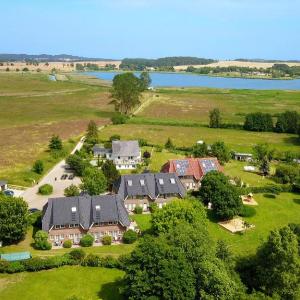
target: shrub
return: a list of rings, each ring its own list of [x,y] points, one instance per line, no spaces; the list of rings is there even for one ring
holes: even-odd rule
[[[44,195],[48,195],[52,194],[53,190],[53,186],[49,184],[45,184],[41,186],[40,185],[38,192],[39,194]]]
[[[80,245],[83,247],[88,247],[92,246],[94,241],[94,237],[92,235],[88,234],[87,234],[83,236],[80,241]]]
[[[138,234],[133,230],[130,229],[124,233],[123,238],[123,242],[126,244],[130,244],[134,243],[137,239],[138,238]]]
[[[40,230],[35,234],[34,239],[35,243],[34,245],[36,249],[43,250],[49,250],[53,247],[52,246],[48,241],[48,233],[46,231]]]
[[[143,158],[148,159],[152,156],[151,155],[150,152],[146,151],[143,153]]]
[[[120,140],[121,139],[120,135],[114,134],[116,135],[112,135],[109,139],[111,142],[115,140]]]
[[[33,167],[33,171],[38,174],[42,174],[44,170],[44,165],[42,161],[41,160],[37,160],[34,164]]]
[[[102,240],[102,244],[105,245],[111,245],[112,241],[112,237],[107,235],[103,237]]]
[[[127,122],[128,118],[127,116],[120,114],[118,114],[114,116],[111,119],[112,123],[115,125],[121,124],[125,124]]]
[[[65,242],[64,240],[63,247],[64,248],[71,248],[72,246],[72,241],[70,240],[66,240]]]
[[[169,150],[171,150],[175,148],[173,143],[170,137],[169,137],[166,143],[165,144],[165,148]]]
[[[282,183],[294,183],[296,178],[300,175],[299,168],[292,165],[281,165],[276,168],[275,177]]]
[[[90,254],[83,260],[82,264],[83,266],[96,267],[100,267],[102,266],[102,262],[100,257],[96,255],[92,254]]]
[[[144,209],[140,206],[136,206],[134,209],[134,213],[137,214],[142,214],[143,210]]]
[[[70,186],[64,189],[64,194],[66,197],[79,196],[80,192],[79,188],[76,185],[72,184]]]
[[[244,205],[243,205],[241,209],[241,211],[239,215],[242,217],[251,217],[255,215],[256,213],[256,212],[255,208],[250,206]]]
[[[139,140],[138,138],[139,146],[142,147],[149,145],[148,144],[147,140],[146,140],[142,138],[140,138]]]
[[[76,249],[72,250],[70,253],[69,251],[69,256],[74,260],[78,261],[82,261],[84,259],[85,255],[85,254],[84,250],[80,249]]]
[[[151,213],[154,213],[158,208],[158,207],[157,203],[153,202],[151,204],[150,202],[149,209]]]
[[[13,262],[3,261],[1,259],[0,264],[0,273],[7,273],[11,274],[25,271],[25,269],[24,265],[20,262],[19,261]]]
[[[115,259],[115,258],[111,256],[106,256],[108,257],[102,258],[101,266],[107,268],[118,268],[120,267],[120,263],[118,259]]]

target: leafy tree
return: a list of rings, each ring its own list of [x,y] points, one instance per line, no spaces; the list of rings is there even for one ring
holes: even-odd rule
[[[256,264],[256,287],[263,291],[268,295],[278,294],[283,299],[295,299],[295,295],[300,284],[300,260],[299,256],[297,236],[293,233],[289,227],[284,227],[280,229],[272,231],[266,243],[263,244],[259,249],[257,253]]]
[[[87,129],[86,138],[86,142],[92,145],[93,145],[97,144],[99,139],[98,132],[98,127],[96,123],[92,120],[91,120],[88,125]]]
[[[130,244],[134,243],[137,239],[138,238],[138,234],[133,230],[130,229],[124,233],[123,236],[123,242],[126,244]]]
[[[211,152],[213,156],[217,157],[221,164],[225,164],[224,163],[229,161],[230,159],[230,152],[228,148],[226,147],[225,143],[221,141],[218,141],[211,145]]]
[[[145,90],[150,86],[151,82],[152,81],[150,76],[148,72],[142,72],[140,75],[140,81],[141,91],[144,91]]]
[[[268,144],[264,143],[265,144],[258,144],[253,147],[254,154],[254,158],[258,161],[261,161],[266,158],[270,161],[273,159],[274,151],[275,150],[270,150]]]
[[[165,206],[161,209],[157,210],[153,213],[151,221],[152,225],[153,232],[157,234],[162,232],[166,232],[170,230],[174,226],[179,223],[184,222],[191,223],[191,224],[199,222],[203,223],[204,227],[206,218],[205,215],[205,211],[202,205],[192,198],[188,198],[184,200],[175,200]]]
[[[80,240],[80,245],[83,247],[88,247],[92,246],[94,241],[94,237],[92,235],[88,234],[84,235]]]
[[[280,165],[276,167],[275,177],[282,183],[286,184],[287,183],[294,183],[297,177],[300,176],[300,171],[298,167],[293,165]]]
[[[300,117],[297,111],[287,111],[279,115],[275,126],[275,131],[277,132],[294,133],[294,134],[298,132],[298,129]]]
[[[49,184],[44,184],[40,186],[38,190],[38,193],[42,195],[48,195],[52,194],[53,190],[53,186]]]
[[[110,160],[106,160],[102,166],[101,169],[103,173],[106,178],[108,186],[110,186],[111,187],[114,183],[120,177],[120,173],[116,168],[115,164]]]
[[[119,113],[115,115],[111,118],[112,123],[115,125],[121,124],[125,124],[127,122],[128,118],[128,117]]]
[[[221,114],[219,109],[218,108],[214,108],[213,110],[209,112],[209,116],[210,120],[209,125],[210,128],[220,128],[221,126]]]
[[[193,147],[192,152],[194,157],[198,158],[205,157],[208,155],[208,151],[206,143],[202,143],[204,144],[197,144]]]
[[[127,115],[131,112],[133,108],[140,104],[141,87],[140,86],[140,79],[136,77],[133,73],[122,73],[124,74],[119,74],[114,77],[111,92],[111,97],[113,100],[109,103],[115,105],[115,111],[119,112],[123,114]]]
[[[53,135],[50,140],[49,145],[49,149],[53,151],[60,150],[64,149],[63,148],[63,146],[62,141],[58,135]]]
[[[108,139],[111,141],[111,142],[116,140],[120,140],[121,138],[121,136],[117,134],[113,135]]]
[[[34,164],[33,167],[33,171],[38,174],[42,174],[44,170],[44,165],[42,161],[41,160],[37,160]]]
[[[80,191],[78,187],[76,185],[72,184],[70,186],[64,189],[64,195],[67,197],[79,196],[80,195]]]
[[[0,194],[0,241],[3,241],[4,244],[10,244],[19,241],[24,238],[27,230],[28,222],[28,206],[26,202],[21,198],[9,197]]]
[[[203,202],[206,203],[211,202],[213,210],[218,218],[223,220],[232,218],[240,213],[242,208],[242,203],[241,199],[237,190],[234,186],[229,183],[228,177],[221,173],[215,171],[211,171],[205,175],[201,183],[201,189],[199,190],[199,194]]]
[[[269,160],[265,157],[261,162],[259,166],[260,171],[264,174],[262,175],[269,175],[270,171],[270,165]]]
[[[273,131],[273,124],[272,117],[270,114],[266,113],[262,113],[258,112],[259,113],[253,113],[247,114],[245,119],[244,128],[245,130],[262,132],[265,131]]]
[[[35,240],[34,246],[36,249],[45,250],[50,250],[52,247],[50,243],[48,241],[48,233],[46,231],[40,230],[38,231],[37,231],[34,237],[34,242]]]
[[[174,148],[174,146],[172,141],[170,137],[169,137],[166,143],[165,144],[165,148],[169,150],[175,149]]]
[[[102,171],[95,168],[86,168],[83,173],[81,189],[91,195],[99,195],[105,191],[107,187],[107,181]]]
[[[89,168],[89,163],[82,158],[79,154],[74,154],[67,157],[66,162],[69,166],[71,168],[72,168],[77,176],[82,176],[84,171],[88,166]]]

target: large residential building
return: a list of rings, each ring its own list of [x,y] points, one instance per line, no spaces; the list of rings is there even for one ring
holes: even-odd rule
[[[94,155],[95,157],[108,159],[113,161],[117,169],[135,169],[140,162],[141,164],[141,151],[139,146],[138,141],[120,141],[116,140],[112,142],[112,148],[110,149],[105,148],[103,145],[95,145],[93,149]]]
[[[217,159],[218,158],[209,157],[207,158],[189,158],[173,160],[169,160],[163,167],[162,171],[168,173],[176,173],[180,179],[182,183],[187,190],[197,190],[201,185],[201,181],[204,176],[209,172],[214,170],[217,171],[223,171]]]
[[[156,203],[160,208],[175,198],[182,198],[186,195],[186,190],[175,173],[171,174],[163,173],[145,173],[143,174],[134,174],[121,176],[114,186],[114,191],[118,194],[120,198],[124,199],[124,203],[127,210],[132,211],[138,206],[142,207],[144,212],[148,210],[151,203]]]
[[[112,236],[113,240],[119,240],[122,238],[123,234],[130,226],[130,222],[128,214],[123,201],[118,195],[93,196],[85,195],[85,196],[54,198],[50,198],[44,208],[44,214],[42,220],[42,229],[49,233],[49,241],[55,245],[60,245],[66,240],[71,240],[74,244],[78,244],[82,236],[87,233],[92,234],[95,238],[95,242],[100,242],[103,236],[108,235]]]

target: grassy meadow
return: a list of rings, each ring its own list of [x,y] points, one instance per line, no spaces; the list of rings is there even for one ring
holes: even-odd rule
[[[109,300],[113,299],[116,300],[123,299],[118,290],[121,285],[117,282],[122,279],[124,275],[123,271],[112,269],[72,266],[66,266],[58,269],[29,273],[28,272],[6,275],[0,274],[0,294],[2,300],[11,300],[15,299],[30,300],[42,299],[45,300],[54,300],[58,299],[65,300],[75,296],[79,299],[87,299],[91,300],[98,299]]]

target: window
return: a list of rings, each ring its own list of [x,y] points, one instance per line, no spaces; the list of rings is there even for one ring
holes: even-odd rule
[[[52,235],[50,235],[50,240],[54,240],[54,236]]]
[[[95,208],[98,212],[101,208],[100,205],[96,205]]]
[[[62,227],[59,225],[55,225],[55,229],[60,229]]]
[[[175,178],[170,178],[170,180],[171,184],[175,184]]]
[[[60,236],[60,239],[64,239],[64,235],[62,233]]]
[[[71,209],[72,213],[76,212],[77,210],[77,208],[76,207],[72,207]]]
[[[74,227],[74,224],[69,224],[69,227],[72,228]]]
[[[164,185],[164,181],[161,177],[159,180],[159,184],[162,185]]]
[[[144,179],[141,179],[140,182],[141,186],[145,186],[145,182]]]
[[[65,225],[61,225],[60,228],[65,228]]]
[[[132,186],[132,180],[128,180],[128,182],[127,180],[128,186]]]
[[[73,239],[74,235],[75,234],[69,234],[69,238],[72,239]]]

